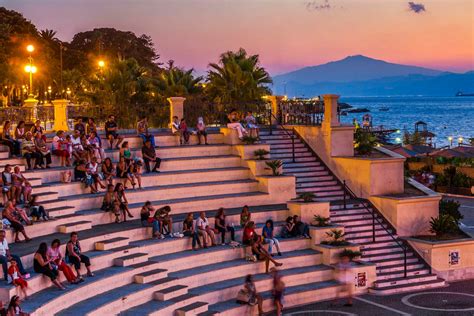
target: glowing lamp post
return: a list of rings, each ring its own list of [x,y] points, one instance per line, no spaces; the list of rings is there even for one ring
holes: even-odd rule
[[[449,136],[448,139],[450,143],[450,147],[452,147],[453,141],[453,137]]]
[[[458,140],[458,145],[461,145],[462,144],[464,139],[462,138],[464,137],[459,137]]]
[[[29,64],[25,66],[24,71],[25,69],[25,72],[29,73],[29,94],[28,98],[33,100],[33,74],[37,72],[37,68],[33,64],[33,59],[31,54],[34,52],[34,46],[30,44],[31,45],[27,45],[26,49],[29,54],[29,59],[28,57]]]

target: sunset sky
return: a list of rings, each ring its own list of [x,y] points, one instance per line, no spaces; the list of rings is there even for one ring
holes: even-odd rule
[[[59,39],[70,41],[75,33],[98,27],[110,27],[151,35],[163,62],[173,58],[180,66],[193,67],[201,72],[205,70],[208,63],[216,61],[221,52],[244,47],[248,52],[260,54],[262,63],[273,75],[305,66],[315,65],[343,58],[348,55],[362,54],[367,56],[392,62],[410,64],[452,71],[474,70],[474,0],[414,0],[411,9],[408,1],[398,0],[177,0],[0,0],[0,5],[20,12],[41,29],[47,28],[57,30]]]

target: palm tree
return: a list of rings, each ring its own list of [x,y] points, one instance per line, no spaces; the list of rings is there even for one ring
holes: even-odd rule
[[[270,93],[268,85],[272,83],[272,79],[266,70],[260,66],[258,55],[248,55],[245,49],[241,48],[236,52],[229,51],[221,54],[219,64],[213,63],[209,65],[211,69],[208,73],[209,86],[207,91],[213,100],[219,103],[235,106],[250,102],[259,102],[262,96]]]
[[[40,37],[44,40],[48,42],[55,42],[59,40],[56,37],[57,32],[53,30],[47,29],[40,31]]]
[[[190,95],[195,94],[201,91],[201,88],[199,84],[202,81],[203,77],[194,77],[193,73],[194,69],[185,70],[185,69],[174,66],[174,60],[169,60],[167,68],[163,70],[159,77],[158,82],[158,86],[162,93],[165,97],[178,96],[186,96]]]

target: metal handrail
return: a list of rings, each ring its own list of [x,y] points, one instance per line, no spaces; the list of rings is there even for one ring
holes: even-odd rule
[[[270,132],[268,133],[271,135],[273,135],[272,130],[272,117],[275,118],[275,122],[276,121],[278,126],[280,126],[285,133],[291,138],[292,142],[292,161],[295,162],[296,162],[295,148],[295,140],[294,129],[292,129],[292,133],[289,132],[287,128],[286,128],[280,123],[279,122],[277,117],[272,113],[271,108],[269,111],[270,116],[269,125]]]
[[[374,243],[376,241],[375,224],[376,220],[380,225],[403,251],[404,255],[404,277],[407,278],[407,253],[408,247],[402,242],[395,238],[395,236],[385,227],[383,222],[378,219],[375,215],[375,211],[370,209],[365,203],[365,202],[362,198],[358,198],[354,192],[348,187],[345,180],[343,181],[344,191],[344,209],[346,209],[346,192],[348,192],[351,197],[360,201],[364,208],[367,212],[371,213],[372,217],[372,238]]]

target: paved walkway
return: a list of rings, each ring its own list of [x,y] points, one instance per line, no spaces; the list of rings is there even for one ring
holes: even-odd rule
[[[447,287],[423,291],[386,296],[364,295],[356,298],[352,307],[345,307],[341,305],[345,302],[327,301],[291,309],[285,310],[283,315],[288,316],[292,315],[297,316],[356,316],[398,316],[406,316],[410,315],[417,316],[474,316],[474,282],[471,280],[452,283]]]
[[[463,228],[464,231],[474,237],[474,197],[467,197],[449,196],[445,195],[442,199],[454,200],[458,201],[461,205],[460,210],[464,217],[461,221]]]

